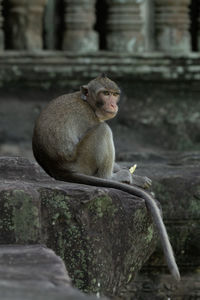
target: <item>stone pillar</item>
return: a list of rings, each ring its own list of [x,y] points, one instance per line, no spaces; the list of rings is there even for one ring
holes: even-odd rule
[[[144,42],[144,22],[142,16],[142,10],[141,8],[145,0],[107,0],[108,6],[107,35],[107,46],[108,50],[119,52],[125,52],[134,53],[143,52],[145,47]]]
[[[26,49],[31,50],[42,49],[43,45],[42,33],[43,31],[43,16],[46,0],[8,0],[10,3],[9,25],[11,34],[11,47],[14,49]]]
[[[189,31],[190,21],[189,10],[190,0],[155,0],[155,44],[156,50],[168,52],[186,52],[190,51],[191,47],[190,35]]]
[[[2,28],[3,21],[2,10],[2,0],[0,0],[0,51],[4,49],[4,34]]]
[[[66,5],[65,22],[65,29],[63,41],[63,49],[66,50],[79,52],[83,52],[97,51],[99,47],[98,35],[93,29],[94,24],[96,19],[95,12],[95,0],[64,0]]]
[[[198,28],[197,35],[197,48],[199,53],[200,51],[200,1],[198,4],[198,12],[197,27]]]
[[[154,0],[146,0],[144,6],[144,10],[143,8],[144,13],[145,25],[144,23],[145,41],[145,51],[150,52],[154,51],[155,50],[154,31]]]
[[[56,49],[56,37],[55,26],[57,25],[57,21],[55,16],[56,12],[56,0],[48,0],[46,5],[44,21],[44,29],[45,33],[44,38],[45,36],[45,41],[44,41],[46,49]]]

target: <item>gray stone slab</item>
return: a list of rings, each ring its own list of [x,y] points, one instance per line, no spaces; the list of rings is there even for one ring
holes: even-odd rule
[[[61,300],[96,299],[96,297],[90,297],[83,294],[71,286],[71,282],[63,262],[53,251],[42,245],[31,245],[27,246],[17,245],[0,245],[0,300],[44,300],[46,299],[51,300]]]
[[[0,157],[0,206],[1,214],[0,227],[1,231],[0,244],[30,244],[43,243],[53,250],[64,260],[70,277],[77,288],[89,293],[99,293],[107,296],[119,294],[120,290],[132,280],[153,251],[157,242],[157,237],[151,217],[146,207],[144,200],[118,190],[63,182],[54,180],[44,173],[38,165],[23,158],[6,158]]]

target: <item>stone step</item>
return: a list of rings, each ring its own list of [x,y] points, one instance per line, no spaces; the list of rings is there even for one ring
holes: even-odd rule
[[[12,158],[0,157],[0,202],[1,218],[0,225],[1,231],[0,244],[33,244],[42,243],[52,249],[64,260],[70,277],[76,287],[86,292],[98,293],[110,296],[120,294],[120,290],[125,287],[133,279],[154,250],[157,239],[150,215],[147,210],[144,200],[114,189],[102,188],[56,181],[44,173],[38,165],[23,158]]]
[[[0,299],[5,300],[61,300],[77,300],[96,299],[96,297],[90,297],[83,294],[71,286],[71,281],[69,277],[64,264],[60,257],[57,256],[53,251],[42,245],[0,245]]]
[[[166,153],[157,153],[157,155],[143,157],[139,155],[128,153],[123,157],[132,162],[124,162],[120,165],[129,167],[137,162],[137,168],[134,174],[141,175],[146,175],[152,179],[152,189],[156,197],[161,204],[164,219],[173,248],[175,252],[177,263],[180,269],[182,279],[180,283],[175,283],[169,275],[168,271],[165,267],[162,250],[158,247],[136,278],[130,285],[128,289],[122,292],[124,299],[129,299],[126,295],[131,295],[135,300],[140,299],[162,300],[169,299],[177,300],[184,299],[200,299],[200,276],[199,272],[200,260],[200,169],[200,153],[196,151],[181,153],[176,152]]]

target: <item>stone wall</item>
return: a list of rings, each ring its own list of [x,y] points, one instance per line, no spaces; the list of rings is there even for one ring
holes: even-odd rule
[[[161,0],[86,0],[82,1],[60,0],[39,0],[35,1],[19,0],[0,0],[0,96],[1,104],[0,108],[1,118],[0,154],[22,154],[31,158],[31,138],[34,121],[43,105],[55,96],[79,89],[80,85],[95,77],[101,72],[105,72],[120,84],[123,92],[119,116],[111,125],[115,131],[117,148],[121,151],[133,149],[140,151],[146,149],[153,152],[155,147],[164,150],[183,150],[198,149],[200,141],[199,132],[199,65],[200,59],[199,52],[199,2],[195,0],[181,0],[177,1]],[[17,125],[12,131],[13,124]],[[198,53],[191,53],[193,49]],[[125,136],[132,136],[131,140]]]
[[[160,51],[169,53],[176,52],[188,52],[191,50],[199,50],[199,17],[197,12],[199,7],[198,0],[179,0],[174,1],[164,0],[81,0],[77,1],[65,0],[39,0],[35,1],[25,0],[3,0],[3,8],[5,39],[5,49],[27,49],[31,51],[41,49],[60,49],[82,53],[95,52],[100,49],[118,52],[125,51],[131,53],[142,53],[146,51]],[[0,18],[0,29],[2,21]]]
[[[34,122],[42,107],[55,97],[64,93],[75,91],[82,85],[102,72],[106,72],[111,78],[117,81],[122,90],[122,99],[120,105],[120,111],[117,117],[110,122],[113,129],[118,153],[128,151],[145,152],[149,151],[154,152],[158,150],[198,150],[200,141],[199,101],[200,93],[199,75],[200,69],[200,54],[180,55],[148,54],[132,55],[128,54],[104,53],[99,52],[90,56],[58,52],[48,52],[37,54],[10,52],[0,55],[0,111],[1,115],[0,122],[0,154],[24,155],[31,158],[31,139]]]

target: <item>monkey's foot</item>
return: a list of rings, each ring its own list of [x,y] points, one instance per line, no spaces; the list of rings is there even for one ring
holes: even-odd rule
[[[151,188],[150,187],[152,184],[152,180],[149,178],[145,176],[132,175],[132,184],[145,189]]]
[[[114,173],[112,179],[115,180],[119,182],[128,184],[135,185],[142,188],[147,189],[152,185],[152,180],[145,176],[134,175],[136,174],[131,174],[129,170],[127,169],[120,169],[118,172]]]

